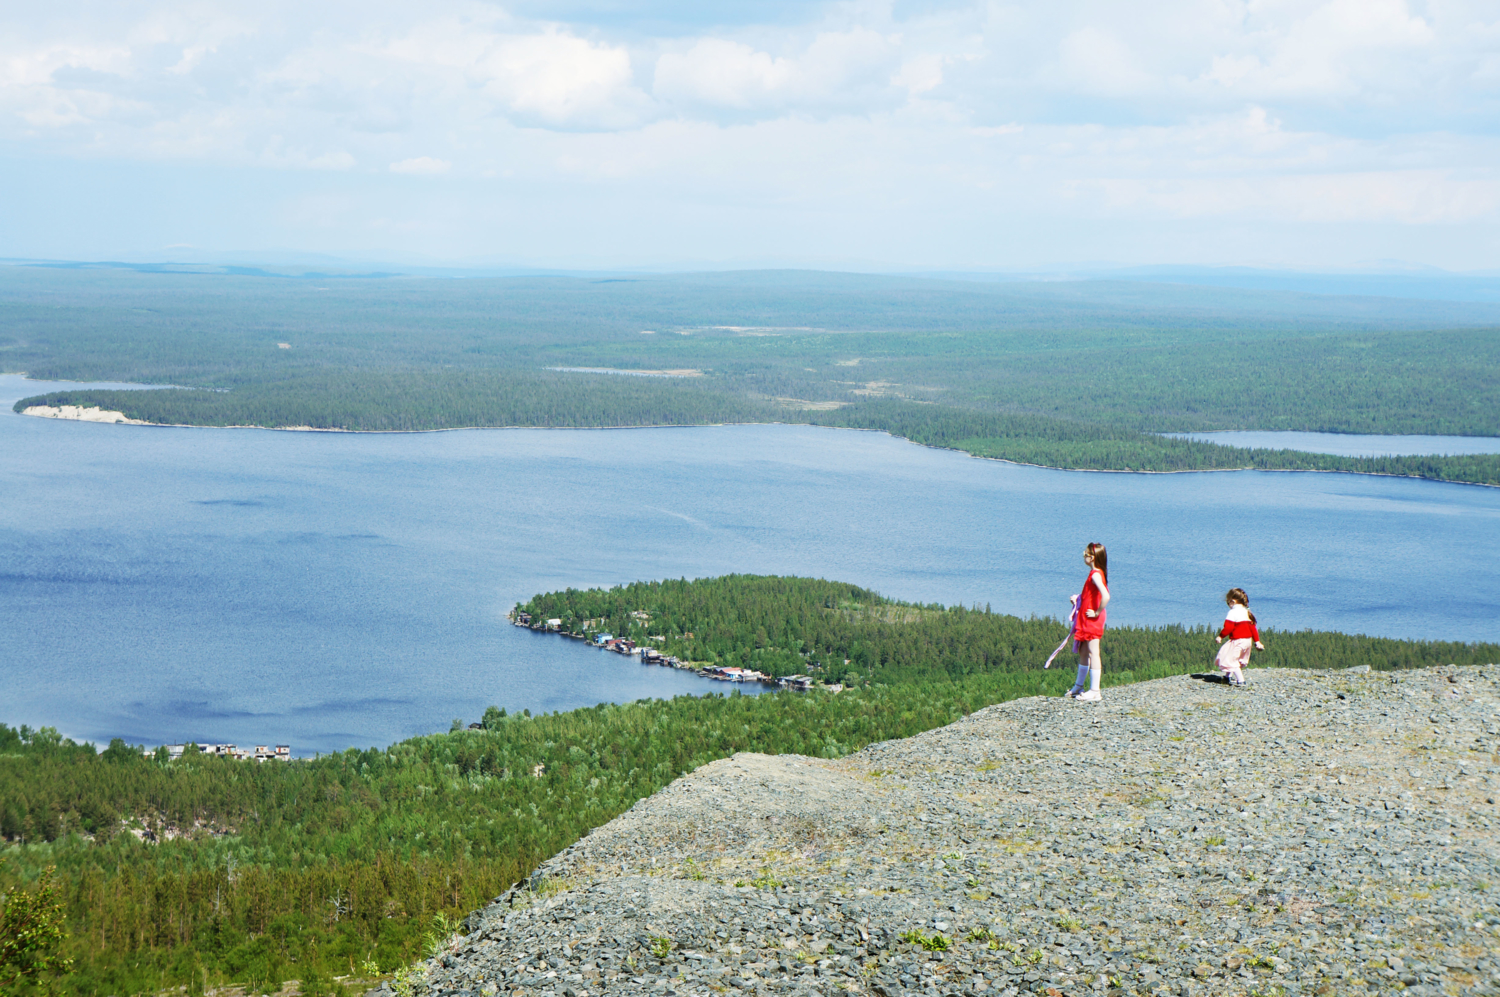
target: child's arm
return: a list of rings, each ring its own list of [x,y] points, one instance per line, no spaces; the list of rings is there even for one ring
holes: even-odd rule
[[[1252,627],[1254,638],[1254,645],[1257,649],[1264,650],[1264,646],[1261,640],[1258,625],[1252,620]]]
[[[1101,574],[1096,570],[1090,574],[1089,582],[1096,587],[1101,594],[1101,600],[1099,606],[1099,611],[1091,610],[1086,614],[1089,618],[1097,618],[1098,612],[1105,610],[1110,600],[1110,595],[1107,588],[1103,582]]]

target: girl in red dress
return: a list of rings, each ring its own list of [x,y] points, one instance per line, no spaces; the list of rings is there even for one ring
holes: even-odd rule
[[[1100,642],[1106,625],[1106,608],[1110,599],[1107,576],[1107,553],[1103,544],[1091,543],[1085,548],[1084,559],[1090,570],[1077,602],[1073,635],[1079,662],[1077,682],[1067,695],[1080,701],[1101,701],[1100,683],[1102,674],[1102,659],[1100,653]],[[1085,677],[1090,683],[1086,691],[1083,687]]]
[[[1245,687],[1244,668],[1248,666],[1252,646],[1264,650],[1255,616],[1249,609],[1247,592],[1237,587],[1229,591],[1224,598],[1229,608],[1223,625],[1215,640],[1223,643],[1216,657],[1216,663],[1231,685],[1237,687]]]

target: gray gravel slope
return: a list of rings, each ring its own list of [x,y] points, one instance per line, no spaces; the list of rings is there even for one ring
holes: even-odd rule
[[[1216,994],[1500,993],[1500,856],[1494,831],[1500,783],[1500,667],[1387,673],[1254,671],[1247,690],[1180,677],[1109,690],[1100,705],[1036,697],[988,707],[952,725],[835,761],[742,753],[692,772],[547,862],[529,882],[469,919],[469,929],[411,979],[415,992],[435,995],[758,994],[1112,993]]]

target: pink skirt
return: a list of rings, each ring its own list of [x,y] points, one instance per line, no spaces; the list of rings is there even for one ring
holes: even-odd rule
[[[1229,673],[1248,667],[1251,652],[1254,642],[1251,638],[1235,638],[1224,641],[1216,656],[1215,662],[1221,672]]]

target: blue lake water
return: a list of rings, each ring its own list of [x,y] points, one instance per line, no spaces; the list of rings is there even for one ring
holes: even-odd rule
[[[1466,455],[1500,453],[1500,437],[1431,436],[1423,435],[1367,435],[1282,431],[1222,431],[1203,433],[1170,433],[1162,435],[1246,448],[1283,449],[1347,456]]]
[[[1102,540],[1111,551],[1112,623],[1219,623],[1227,587],[1245,586],[1264,625],[1426,638],[1492,640],[1500,595],[1491,558],[1500,545],[1500,489],[1339,474],[1241,472],[1165,475],[1066,472],[1019,466],[920,447],[878,433],[786,426],[599,431],[495,430],[413,434],[344,434],[113,426],[18,417],[9,405],[52,385],[0,376],[0,721],[54,726],[73,737],[152,744],[187,739],[292,744],[298,753],[380,744],[477,718],[487,704],[540,710],[731,688],[508,625],[505,612],[537,591],[726,572],[792,573],[848,580],[905,600],[990,605],[999,612],[1059,616],[1083,578],[1082,545]]]

